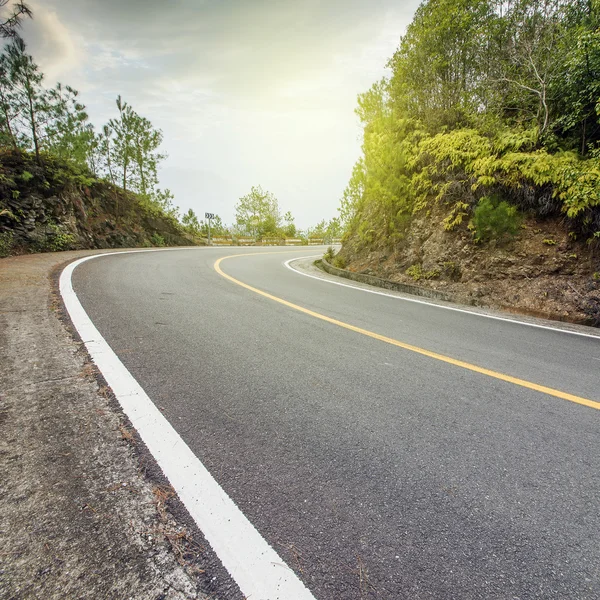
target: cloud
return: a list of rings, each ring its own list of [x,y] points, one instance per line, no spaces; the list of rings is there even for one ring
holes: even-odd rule
[[[34,13],[35,17],[32,22],[25,23],[25,37],[28,43],[29,51],[33,54],[49,82],[53,83],[67,76],[71,77],[80,70],[85,61],[85,53],[83,49],[81,39],[70,30],[61,20],[57,11],[49,8],[36,1],[28,2]]]
[[[115,114],[114,99],[120,95],[164,132],[164,148],[169,154],[163,170],[166,185],[172,187],[181,206],[204,212],[203,202],[230,221],[235,202],[251,185],[260,184],[276,193],[284,207],[293,211],[302,227],[335,214],[337,203],[360,150],[359,129],[353,112],[357,94],[379,79],[419,1],[385,0],[197,0],[34,0],[34,22],[25,26],[32,53],[50,79],[57,77],[79,89],[93,121],[99,126]]]

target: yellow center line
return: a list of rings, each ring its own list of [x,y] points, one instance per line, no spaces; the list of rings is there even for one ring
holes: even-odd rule
[[[541,385],[482,367],[393,339],[321,314],[268,293],[240,281],[222,271],[220,264],[225,260],[236,257],[263,254],[283,253],[279,252],[261,253],[254,252],[246,254],[238,254],[222,257],[215,262],[214,267],[218,274],[230,281],[248,290],[293,309],[321,320],[369,337],[418,354],[481,374],[555,397],[596,409],[600,411],[600,402],[595,401]]]

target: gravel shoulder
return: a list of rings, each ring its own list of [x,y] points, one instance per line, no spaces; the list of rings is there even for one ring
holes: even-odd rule
[[[20,256],[0,260],[0,598],[154,598],[168,599],[237,597],[238,592],[179,502],[99,377],[80,342],[73,336],[65,320],[55,284],[61,267],[73,259],[103,251],[81,251]]]

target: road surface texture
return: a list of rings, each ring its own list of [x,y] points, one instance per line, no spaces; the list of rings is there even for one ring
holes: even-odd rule
[[[126,599],[155,600],[222,599],[234,597],[230,586],[224,593],[214,594],[214,579],[224,588],[229,577],[214,565],[216,560],[205,548],[205,543],[177,508],[151,457],[143,453],[123,415],[104,388],[100,389],[81,344],[75,341],[60,320],[60,303],[52,291],[51,272],[67,261],[99,251],[78,251],[14,257],[0,260],[0,597],[4,600],[45,599]]]
[[[600,454],[597,449],[600,420],[600,339],[493,319],[352,289],[305,277],[285,267],[284,261],[304,255],[298,249],[208,249],[99,257],[78,267],[73,274],[74,289],[98,330],[177,431],[258,530],[305,583],[318,600],[454,598],[600,598]],[[537,384],[592,402],[590,407],[534,389]],[[428,356],[390,343],[389,338],[436,354]],[[370,335],[321,319],[320,315],[375,335]],[[469,369],[469,365],[492,371],[491,375]]]

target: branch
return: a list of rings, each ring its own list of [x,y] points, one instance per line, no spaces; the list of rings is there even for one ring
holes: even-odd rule
[[[514,84],[524,89],[536,94],[541,97],[543,93],[539,90],[537,90],[528,86],[517,81],[506,78],[504,78],[496,80],[496,82],[506,82]]]
[[[14,5],[12,13],[4,22],[0,23],[0,37],[7,38],[14,38],[18,37],[17,31],[22,25],[22,18],[27,17],[32,18],[33,14],[29,6],[21,0]],[[0,7],[7,5],[8,0],[2,0]]]

